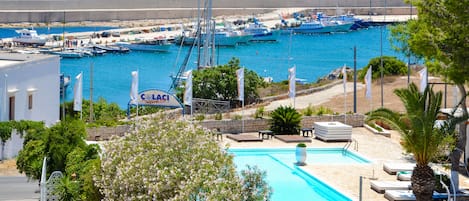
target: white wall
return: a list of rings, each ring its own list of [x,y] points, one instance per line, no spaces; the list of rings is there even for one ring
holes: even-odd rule
[[[60,67],[60,59],[58,56],[42,55],[29,55],[7,54],[0,54],[0,121],[9,121],[9,97],[15,96],[15,120],[23,120],[44,121],[47,126],[54,124],[59,120],[60,92],[60,81],[59,77]],[[14,158],[22,148],[23,139],[13,131],[11,139],[6,142],[4,152],[5,158]],[[28,98],[29,94],[33,94],[33,102],[32,109],[28,109]],[[6,86],[8,92],[5,91],[5,84]],[[7,60],[12,58],[12,61]]]
[[[47,125],[51,125],[59,120],[60,90],[60,82],[59,78],[60,60],[59,56],[39,56],[32,59],[5,66],[0,66],[0,87],[2,96],[0,108],[2,121],[7,121],[9,117],[9,97],[15,96],[15,120],[25,120],[44,121]],[[28,98],[29,94],[33,94],[33,105],[32,109],[28,109]],[[3,95],[5,94],[4,87],[6,83],[8,92],[6,97]]]

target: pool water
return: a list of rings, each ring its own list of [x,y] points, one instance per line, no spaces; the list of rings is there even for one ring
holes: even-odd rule
[[[351,199],[332,188],[323,182],[294,165],[295,161],[295,149],[230,149],[229,152],[234,154],[234,161],[239,171],[245,169],[246,165],[255,165],[267,172],[267,176],[266,180],[273,189],[271,201],[284,201],[288,200],[303,201],[350,201]],[[335,148],[333,149],[307,149],[307,164],[346,164],[369,163],[369,161],[349,151],[343,152],[342,149]]]

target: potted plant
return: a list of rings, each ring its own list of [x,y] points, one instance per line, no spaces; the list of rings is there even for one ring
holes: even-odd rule
[[[306,144],[302,143],[298,143],[296,147],[296,157],[297,165],[302,166],[306,165],[305,160],[306,162],[306,146],[307,148]]]

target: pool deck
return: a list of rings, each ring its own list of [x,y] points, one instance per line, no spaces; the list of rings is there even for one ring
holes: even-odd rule
[[[363,157],[371,161],[369,164],[353,164],[339,165],[335,164],[327,165],[319,165],[317,164],[304,166],[303,169],[350,198],[354,200],[359,200],[359,177],[363,176],[362,200],[386,201],[383,194],[379,194],[370,188],[370,178],[375,178],[384,181],[397,181],[396,175],[390,175],[383,170],[383,163],[393,162],[398,163],[411,162],[412,157],[404,153],[402,147],[399,143],[401,135],[391,130],[391,137],[387,137],[380,135],[376,135],[361,127],[352,129],[352,137],[357,143],[358,149],[354,150],[355,142],[348,148],[356,152]],[[222,145],[228,144],[230,148],[291,148],[295,147],[297,143],[286,143],[274,138],[260,142],[237,142],[223,137]],[[323,148],[327,147],[342,148],[347,142],[326,142],[312,138],[312,142],[306,143],[309,148]],[[469,178],[460,174],[459,178],[460,182],[460,189],[469,189]],[[434,169],[438,169],[439,171],[448,172],[448,170],[436,165],[431,165]],[[240,135],[247,135],[258,136],[258,133],[244,133]]]

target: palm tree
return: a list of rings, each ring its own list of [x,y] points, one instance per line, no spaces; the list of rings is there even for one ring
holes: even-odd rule
[[[448,132],[443,129],[439,129],[434,126],[440,112],[440,108],[442,100],[442,92],[434,92],[432,88],[427,87],[423,93],[420,93],[416,85],[412,82],[407,89],[397,89],[393,92],[402,100],[407,113],[401,114],[385,108],[378,109],[374,111],[368,116],[368,120],[380,120],[389,124],[394,129],[400,133],[402,138],[401,144],[406,151],[413,154],[416,164],[411,177],[412,189],[417,201],[421,201],[432,200],[433,191],[435,186],[434,173],[428,164],[437,156],[439,152],[450,140],[453,136],[447,134]]]

